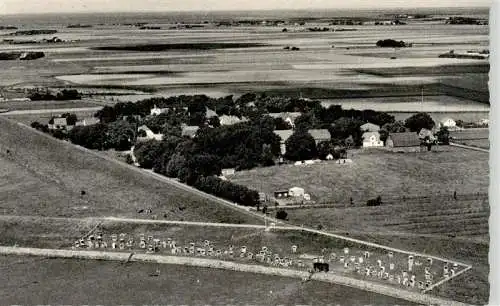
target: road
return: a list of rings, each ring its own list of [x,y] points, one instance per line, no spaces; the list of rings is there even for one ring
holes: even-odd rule
[[[196,257],[154,255],[150,254],[136,254],[124,252],[85,251],[77,250],[67,250],[11,247],[0,247],[0,254],[9,255],[26,256],[24,255],[35,256],[69,258],[76,258],[96,260],[105,260],[125,262],[130,261],[149,262],[153,262],[161,264],[171,264],[223,269],[242,272],[247,272],[298,278],[301,279],[307,278],[311,275],[305,271],[270,267],[204,258]],[[412,292],[395,287],[363,280],[355,279],[332,273],[314,273],[310,279],[313,280],[338,284],[373,292],[417,303],[429,305],[452,305],[461,306],[466,304],[417,292]]]

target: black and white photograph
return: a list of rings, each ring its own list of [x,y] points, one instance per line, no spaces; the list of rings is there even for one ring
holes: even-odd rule
[[[493,305],[491,237],[492,218],[490,176],[490,134],[491,91],[490,56],[494,2],[489,0],[380,1],[275,0],[267,1],[187,0],[0,0],[0,305]]]

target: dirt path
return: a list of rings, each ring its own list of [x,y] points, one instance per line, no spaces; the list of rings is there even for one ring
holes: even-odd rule
[[[451,143],[450,141],[449,145],[461,148],[473,150],[478,151],[485,152],[489,153],[489,150],[481,148],[471,146],[461,145],[463,144]]]
[[[187,257],[166,256],[145,254],[134,254],[131,259],[130,253],[122,252],[107,252],[87,251],[65,250],[9,247],[0,246],[0,254],[4,255],[33,256],[84,259],[122,261],[122,262],[133,261],[152,262],[162,264],[171,264],[223,269],[242,272],[246,272],[290,277],[303,279],[309,276],[309,272],[245,264],[231,262],[211,259]],[[366,281],[353,279],[331,273],[314,273],[311,279],[314,280],[337,284],[369,291],[422,304],[445,305],[455,305],[459,306],[467,304],[440,298],[421,293],[411,292],[397,288],[374,283]]]

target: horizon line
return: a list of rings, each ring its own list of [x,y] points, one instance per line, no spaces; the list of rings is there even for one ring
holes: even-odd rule
[[[294,8],[280,9],[282,8],[258,9],[247,9],[243,10],[225,9],[203,10],[189,10],[191,9],[183,10],[161,10],[157,11],[153,10],[118,11],[91,11],[93,10],[85,11],[65,11],[43,12],[34,12],[26,13],[22,12],[16,13],[5,13],[0,12],[0,16],[38,15],[65,14],[108,14],[112,13],[119,14],[150,13],[200,13],[223,12],[259,12],[282,11],[307,11],[324,10],[328,11],[333,10],[352,10],[356,11],[371,10],[377,11],[390,10],[398,10],[402,11],[409,10],[443,9],[448,9],[452,10],[457,9],[469,9],[473,8],[478,9],[485,9],[490,10],[491,6],[483,5],[476,5],[472,6],[466,6],[452,7],[448,6],[436,7],[431,6],[427,7],[407,7],[401,8],[396,6],[380,7],[349,7],[335,8],[331,7],[325,8],[314,7]]]

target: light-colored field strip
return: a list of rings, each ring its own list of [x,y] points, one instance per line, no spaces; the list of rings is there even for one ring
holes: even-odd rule
[[[63,145],[72,147],[106,160],[144,175],[148,175],[160,181],[177,187],[186,191],[214,201],[239,212],[259,218],[267,222],[286,225],[283,229],[290,230],[298,230],[318,234],[372,247],[384,249],[390,251],[399,252],[405,254],[426,257],[463,266],[465,269],[446,280],[449,280],[464,272],[470,269],[472,266],[464,263],[435,256],[428,255],[416,252],[412,252],[365,241],[327,232],[305,227],[291,225],[279,220],[254,212],[250,211],[250,209],[206,193],[172,179],[150,171],[145,171],[141,169],[100,153],[78,146],[69,143],[64,141],[55,139],[56,141],[60,141]],[[52,137],[40,131],[33,129],[25,124],[16,122],[20,126],[28,129],[45,137],[53,139]],[[130,222],[146,222],[139,219],[128,219],[124,218],[123,221]],[[148,222],[179,222],[181,221],[148,220]],[[120,218],[108,217],[113,219],[108,220],[120,221]],[[200,222],[200,225],[206,225],[209,223]],[[275,226],[278,229],[282,226]],[[10,118],[6,120],[12,121]]]
[[[467,304],[436,297],[421,293],[412,292],[392,287],[361,280],[354,279],[331,273],[316,273],[311,276],[309,272],[294,270],[269,267],[254,265],[211,259],[187,257],[167,256],[143,254],[134,254],[131,258],[131,254],[127,252],[105,252],[66,250],[10,247],[0,246],[0,254],[7,255],[17,255],[40,256],[52,258],[69,258],[118,261],[125,262],[130,261],[193,266],[211,268],[223,269],[242,272],[246,272],[280,276],[304,279],[307,278],[314,280],[338,284],[381,294],[417,303],[439,305],[455,305],[459,306]]]
[[[458,147],[460,148],[469,149],[477,151],[485,152],[489,153],[489,150],[477,147],[462,145],[463,144],[451,143],[450,141],[449,145],[452,146]]]

